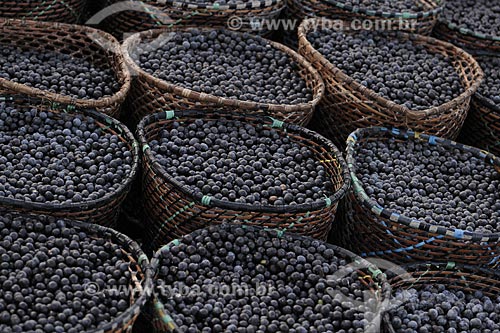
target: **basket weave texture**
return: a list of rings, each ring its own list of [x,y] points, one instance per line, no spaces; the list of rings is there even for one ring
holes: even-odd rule
[[[378,295],[378,302],[383,301],[389,297],[390,291],[390,287],[386,281],[386,277],[380,269],[373,264],[361,258],[355,254],[340,247],[327,243],[323,243],[326,247],[333,250],[336,256],[345,259],[348,265],[352,265],[358,272],[366,289],[363,291]],[[155,289],[153,295],[153,301],[154,307],[152,320],[156,333],[160,333],[181,332],[170,315],[166,310],[158,295],[157,285],[158,273],[160,269],[162,253],[169,250],[182,242],[182,238],[171,241],[160,248],[153,256],[151,263],[152,270],[154,271],[154,281]],[[281,230],[265,229],[271,238],[285,239],[291,241],[307,239],[307,237],[286,233]],[[264,228],[259,227],[243,226],[250,232],[258,232]],[[228,230],[234,230],[235,225],[228,224],[224,224],[218,227]],[[193,237],[200,231],[196,231],[191,234]]]
[[[58,52],[71,55],[76,58],[84,58],[96,66],[113,69],[115,78],[121,85],[120,90],[113,95],[97,99],[79,99],[31,87],[0,78],[0,93],[17,94],[22,94],[76,107],[96,109],[114,117],[118,117],[121,105],[125,99],[130,87],[130,74],[123,58],[118,41],[110,35],[97,29],[82,26],[57,23],[0,19],[0,45],[16,46],[23,50],[33,50]]]
[[[439,0],[417,0],[416,2],[423,7],[421,12],[396,12],[377,10],[373,10],[347,5],[343,1],[327,0],[288,0],[287,5],[287,14],[300,19],[316,17],[320,17],[350,21],[358,20],[360,24],[367,20],[376,22],[382,27],[390,27],[390,30],[408,31],[424,35],[429,35],[437,21],[439,13],[443,10]]]
[[[473,262],[477,265],[494,265],[500,257],[500,233],[485,234],[457,229],[448,228],[404,216],[381,206],[372,198],[367,195],[356,173],[356,153],[358,145],[368,140],[386,141],[392,138],[416,141],[428,145],[440,145],[471,153],[477,158],[493,166],[500,172],[500,159],[488,152],[445,139],[416,132],[374,127],[370,128],[357,130],[349,136],[347,146],[347,162],[353,186],[352,190],[346,197],[348,210],[341,240],[341,244],[364,257],[375,256],[399,263],[418,261],[453,261],[459,263],[468,263]]]
[[[131,333],[134,323],[141,312],[152,295],[153,287],[153,272],[149,263],[149,259],[137,243],[125,235],[114,230],[103,226],[73,220],[63,219],[65,227],[71,228],[87,234],[87,236],[96,239],[103,239],[111,243],[119,245],[124,255],[128,258],[129,268],[131,274],[130,289],[134,291],[130,293],[129,307],[119,316],[93,330],[86,331],[81,333]],[[4,215],[11,215],[14,217],[22,217],[40,220],[44,222],[55,222],[56,218],[50,216],[27,214],[21,214],[0,208],[0,214]],[[110,288],[115,286],[106,286]]]
[[[464,51],[450,44],[429,37],[401,32],[389,33],[394,38],[408,40],[423,46],[433,53],[439,53],[445,56],[453,65],[462,80],[464,92],[454,99],[442,105],[424,110],[411,110],[384,98],[362,85],[346,74],[330,62],[313,47],[307,38],[309,32],[320,24],[318,19],[306,19],[299,28],[299,53],[308,59],[319,71],[325,82],[326,92],[318,107],[311,126],[330,139],[339,146],[343,146],[346,139],[350,133],[358,128],[375,126],[404,127],[417,131],[453,139],[457,136],[464,122],[469,109],[471,96],[475,93],[483,78],[483,73],[477,61],[470,55]]]
[[[492,100],[477,92],[472,98],[471,103],[471,108],[462,130],[459,141],[475,147],[481,148],[489,151],[495,155],[500,157],[500,106],[494,103]],[[480,61],[481,55],[476,56]],[[496,55],[500,57],[500,53]]]
[[[438,21],[434,29],[433,34],[437,38],[454,44],[464,49],[471,51],[478,51],[500,52],[500,36],[497,36],[480,33],[450,22],[446,21],[446,19],[441,16]],[[492,6],[496,1],[491,1]]]
[[[143,179],[144,209],[147,220],[147,236],[150,240],[149,243],[154,250],[171,240],[178,238],[197,229],[226,221],[284,229],[297,233],[325,240],[335,217],[338,202],[345,194],[349,186],[347,169],[341,154],[333,144],[316,133],[296,125],[250,116],[239,115],[232,113],[193,111],[175,112],[171,111],[148,116],[141,121],[138,128],[138,136],[144,152],[142,161]],[[183,185],[167,173],[164,167],[160,165],[149,148],[148,143],[157,138],[162,129],[170,128],[174,122],[190,123],[199,118],[209,120],[224,119],[241,121],[252,125],[263,124],[276,129],[280,135],[287,136],[294,141],[311,149],[315,159],[324,165],[327,175],[334,186],[335,193],[329,197],[309,204],[275,206],[255,205],[225,201],[206,196],[188,186]]]
[[[272,117],[301,125],[307,124],[312,117],[314,110],[324,93],[324,84],[317,70],[300,55],[282,44],[266,40],[271,46],[280,50],[289,55],[292,60],[299,66],[298,73],[306,82],[307,87],[313,91],[313,99],[306,103],[292,105],[266,104],[214,96],[180,87],[154,77],[143,70],[132,60],[131,55],[140,43],[164,36],[168,36],[169,32],[184,31],[189,28],[178,29],[152,30],[133,35],[126,40],[123,45],[123,50],[126,60],[130,67],[137,75],[130,93],[128,109],[133,112],[132,117],[137,123],[146,115],[153,114],[166,109],[179,110],[225,110],[233,112],[240,112]],[[200,28],[204,31],[213,30],[210,28]]]
[[[75,220],[93,223],[105,226],[113,226],[116,224],[120,210],[120,206],[127,194],[136,175],[139,162],[139,151],[137,142],[131,132],[121,123],[115,119],[94,110],[86,109],[76,109],[72,106],[59,105],[36,99],[31,99],[24,96],[4,96],[0,95],[0,101],[19,110],[32,110],[33,108],[50,112],[56,115],[71,114],[82,114],[86,117],[92,117],[97,125],[105,132],[111,133],[117,135],[122,141],[127,143],[129,148],[133,155],[133,162],[131,172],[123,181],[119,189],[114,192],[107,193],[104,197],[94,200],[89,200],[79,203],[64,204],[50,203],[29,202],[24,200],[0,197],[0,207],[7,207],[12,210],[28,213],[48,215]]]
[[[164,1],[154,0],[147,0],[143,1],[137,1],[136,10],[127,10],[111,16],[104,23],[105,29],[121,40],[128,34],[162,27],[185,26],[230,27],[236,30],[250,32],[255,34],[268,35],[273,32],[266,29],[265,25],[259,24],[264,20],[273,20],[279,16],[285,6],[285,0],[259,0],[236,4],[232,3],[226,4],[220,4],[216,2],[201,3],[196,1],[168,0]],[[107,5],[114,5],[122,0],[108,0]]]
[[[80,23],[86,10],[87,0],[60,0],[56,1],[50,0],[30,0],[26,1],[10,0],[0,1],[0,17],[17,19],[43,21],[57,22],[75,24]]]
[[[484,296],[488,296],[492,299],[496,299],[500,293],[500,274],[492,270],[481,268],[471,265],[457,264],[454,262],[441,263],[431,262],[420,263],[403,266],[407,274],[395,275],[388,275],[388,281],[393,291],[397,289],[406,290],[412,288],[418,290],[425,286],[441,284],[448,289],[461,291],[467,294],[473,294],[478,291],[482,292]],[[387,313],[384,317],[384,328],[387,333],[395,333],[398,331],[391,325],[390,317]]]

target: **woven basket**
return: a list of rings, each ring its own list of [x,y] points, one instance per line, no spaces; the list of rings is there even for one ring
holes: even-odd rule
[[[70,220],[59,220],[64,222],[65,227],[71,228],[85,233],[90,237],[94,239],[104,239],[108,242],[119,245],[122,251],[126,256],[130,265],[131,280],[130,285],[130,289],[134,291],[130,293],[130,303],[129,308],[120,315],[109,322],[100,326],[96,329],[83,332],[81,333],[130,333],[136,319],[152,295],[154,273],[151,269],[148,258],[136,242],[124,235],[110,228],[78,221]],[[21,214],[0,208],[1,215],[10,215],[40,220],[44,222],[52,223],[56,221],[54,217],[40,215],[26,214]]]
[[[0,197],[0,207],[7,207],[10,209],[22,212],[55,216],[59,218],[67,218],[73,220],[89,222],[105,226],[114,226],[120,213],[120,206],[127,194],[136,175],[139,162],[139,152],[137,142],[132,134],[125,126],[115,119],[93,110],[83,109],[75,109],[71,106],[66,106],[46,103],[37,99],[28,99],[23,96],[0,96],[0,102],[4,101],[10,106],[14,107],[19,110],[34,109],[49,111],[54,114],[69,114],[76,113],[85,115],[87,117],[92,117],[103,132],[112,133],[118,136],[123,142],[127,142],[129,148],[133,155],[133,163],[131,172],[123,181],[120,187],[117,191],[109,193],[105,196],[96,200],[87,200],[80,203],[62,204],[30,202],[22,200]]]
[[[87,0],[65,0],[61,1],[33,0],[2,0],[0,3],[0,17],[4,18],[8,18],[28,20],[45,21],[67,23],[71,23],[73,24],[80,23],[85,12]]]
[[[342,237],[343,245],[364,257],[377,256],[395,262],[428,261],[450,261],[466,263],[473,262],[477,265],[486,265],[495,263],[500,256],[500,233],[485,234],[455,229],[449,229],[441,226],[410,218],[399,214],[381,206],[366,194],[363,185],[357,177],[355,156],[358,144],[370,140],[380,141],[395,138],[402,140],[411,140],[430,145],[439,145],[455,148],[465,152],[470,152],[477,158],[488,164],[492,165],[500,171],[500,159],[491,154],[481,150],[445,139],[416,132],[376,127],[357,130],[349,136],[347,150],[347,161],[351,178],[353,183],[353,190],[347,197],[347,204],[349,211],[346,217],[347,222]]]
[[[470,30],[447,21],[441,16],[438,21],[434,29],[433,34],[436,38],[452,43],[464,49],[472,51],[487,51],[500,52],[500,36],[487,35]],[[492,5],[495,1],[495,0],[491,1]]]
[[[115,117],[119,115],[121,105],[124,101],[130,87],[130,74],[126,66],[121,52],[119,43],[110,35],[98,30],[82,26],[54,23],[13,20],[0,20],[0,45],[9,45],[18,47],[25,50],[53,51],[71,55],[76,58],[83,58],[97,66],[112,68],[121,87],[114,95],[97,99],[79,99],[34,88],[0,78],[0,93],[19,94],[37,97],[54,102],[71,105],[81,108],[91,108]]]
[[[492,100],[478,93],[476,93],[472,98],[471,105],[471,109],[466,120],[460,136],[459,141],[475,147],[481,148],[489,151],[495,155],[500,157],[500,106],[495,104]],[[481,56],[476,56],[476,59],[480,59]],[[496,56],[500,56],[499,52]]]
[[[464,92],[454,99],[442,105],[424,110],[411,110],[384,98],[359,83],[336,67],[312,47],[306,36],[318,24],[325,24],[313,19],[308,19],[303,22],[299,28],[299,52],[307,58],[320,72],[325,81],[326,91],[317,111],[312,126],[339,146],[343,146],[346,139],[350,133],[358,128],[375,126],[404,127],[446,138],[456,138],[468,113],[471,96],[475,93],[483,78],[483,72],[472,56],[452,45],[429,37],[399,32],[388,34],[394,38],[411,41],[424,47],[433,53],[439,53],[445,56],[454,66],[462,81]]]
[[[341,154],[333,144],[316,133],[292,124],[284,124],[279,121],[221,112],[185,111],[181,112],[165,112],[145,117],[138,126],[138,136],[143,149],[143,179],[144,209],[147,220],[147,231],[151,247],[155,249],[169,241],[178,238],[195,230],[216,223],[221,223],[225,220],[236,220],[244,223],[291,230],[292,232],[321,239],[326,239],[336,213],[338,201],[343,197],[349,186],[347,169]],[[224,201],[205,196],[182,184],[168,174],[155,158],[149,148],[148,143],[157,137],[162,129],[171,127],[174,121],[190,123],[200,118],[210,120],[222,119],[237,120],[254,125],[261,124],[275,127],[283,136],[287,136],[301,145],[312,149],[315,159],[321,161],[336,191],[331,197],[308,204],[276,206],[255,205]]]
[[[299,67],[299,74],[306,82],[307,87],[313,91],[313,99],[307,103],[291,105],[266,104],[220,97],[194,91],[177,86],[156,78],[142,70],[129,56],[141,41],[159,37],[162,34],[174,31],[184,31],[188,28],[174,30],[152,30],[130,36],[122,45],[126,60],[130,67],[137,75],[130,94],[130,109],[135,113],[131,116],[138,122],[145,116],[165,109],[182,110],[196,109],[201,110],[226,110],[234,112],[240,111],[246,113],[253,113],[272,117],[301,125],[307,124],[311,118],[315,107],[323,95],[324,91],[324,84],[318,72],[304,58],[282,44],[266,40],[271,46],[288,54]],[[210,28],[201,28],[202,31],[211,30]]]
[[[105,29],[120,39],[125,39],[127,34],[163,27],[170,28],[175,25],[186,26],[228,27],[237,30],[250,32],[267,36],[273,32],[258,24],[265,20],[272,20],[278,17],[285,6],[285,0],[260,0],[239,4],[221,4],[214,2],[199,3],[195,1],[169,0],[164,1],[154,0],[136,1],[137,5],[126,7],[135,10],[127,10],[111,16],[104,23]],[[120,2],[122,0],[108,0],[107,5],[109,6]]]
[[[357,7],[346,6],[342,1],[326,0],[287,0],[287,6],[285,11],[287,18],[293,20],[297,23],[296,28],[302,19],[317,17],[350,21],[361,26],[363,22],[371,22],[380,26],[380,30],[403,31],[417,33],[423,35],[430,35],[437,21],[439,14],[442,10],[442,5],[440,0],[417,0],[416,2],[422,5],[426,10],[418,13],[398,12],[389,12],[369,10]],[[295,49],[298,48],[297,28],[294,29],[282,31],[284,43]]]
[[[340,257],[346,260],[348,265],[352,265],[353,269],[359,273],[366,288],[363,292],[369,292],[377,295],[378,302],[382,302],[390,297],[390,289],[385,276],[380,269],[373,264],[363,259],[351,252],[337,246],[326,243],[323,244],[328,248],[334,250],[336,256]],[[171,241],[166,245],[162,246],[154,255],[151,261],[151,267],[154,273],[154,284],[153,301],[154,307],[153,314],[154,318],[152,320],[156,333],[181,332],[171,317],[165,310],[158,293],[160,289],[157,282],[159,270],[161,266],[161,256],[163,251],[169,251],[170,248],[182,242],[182,238]],[[271,238],[284,238],[292,241],[295,240],[307,239],[307,237],[287,233],[280,230],[266,229]],[[376,332],[379,330],[375,319],[367,329],[366,332]],[[237,226],[229,224],[224,224],[217,227],[221,229],[232,230]],[[259,227],[242,226],[250,232],[258,232],[263,229]],[[200,230],[191,233],[192,236],[197,235]]]
[[[500,274],[491,270],[483,269],[470,265],[455,264],[454,262],[443,263],[429,262],[426,262],[404,266],[403,267],[408,274],[394,275],[395,276],[388,275],[388,281],[391,285],[392,290],[399,289],[406,290],[412,288],[418,290],[425,286],[441,284],[446,286],[446,288],[473,294],[478,291],[491,298],[496,299],[500,292]],[[384,328],[387,333],[397,333],[390,321],[390,316],[387,313],[384,317]]]
[[[380,30],[405,31],[416,33],[423,35],[430,35],[437,21],[439,14],[442,10],[442,5],[440,0],[416,0],[417,3],[422,5],[425,10],[416,13],[404,12],[387,12],[379,10],[378,11],[345,5],[343,1],[327,0],[287,0],[286,14],[290,19],[301,20],[306,18],[319,17],[349,21],[360,25],[361,27],[363,22],[371,22],[380,26]],[[297,29],[284,32],[286,44],[294,46],[298,44],[297,37]]]

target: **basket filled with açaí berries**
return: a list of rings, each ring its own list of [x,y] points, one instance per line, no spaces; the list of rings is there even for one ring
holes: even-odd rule
[[[195,231],[162,247],[153,257],[151,265],[155,273],[154,284],[155,326],[159,332],[271,332],[379,332],[382,306],[388,300],[389,290],[384,274],[373,264],[342,248],[307,237],[294,235],[275,230],[253,227],[225,224]]]
[[[152,30],[130,36],[123,44],[123,50],[128,63],[137,76],[129,97],[129,111],[134,120],[138,122],[146,115],[163,110],[217,110],[238,111],[248,114],[259,114],[302,125],[307,124],[311,118],[315,107],[323,95],[324,85],[319,73],[300,55],[283,45],[253,35],[221,29],[201,28],[174,28],[170,29]]]
[[[285,6],[285,0],[221,0],[217,1],[197,0],[143,0],[132,4],[128,3],[124,10],[114,13],[104,21],[104,28],[120,39],[124,38],[127,34],[164,27],[181,26],[229,27],[235,30],[249,32],[254,34],[271,35],[274,31],[265,24],[259,24],[265,22],[270,22],[279,16]],[[117,6],[122,2],[119,0],[106,0],[108,6]]]
[[[326,239],[334,219],[338,203],[349,187],[347,169],[341,153],[331,142],[314,132],[293,124],[284,123],[278,120],[230,113],[201,111],[168,111],[145,117],[138,126],[138,135],[143,151],[143,183],[144,205],[149,241],[154,250],[169,241],[206,226],[226,220],[249,224],[283,229],[320,239]]]
[[[475,93],[483,78],[483,72],[472,56],[451,44],[425,36],[400,32],[393,32],[369,30],[350,30],[344,31],[324,23],[319,19],[308,19],[302,23],[299,29],[299,52],[307,58],[320,72],[325,81],[326,91],[310,126],[331,139],[339,146],[344,144],[348,135],[356,129],[373,126],[404,127],[447,138],[456,138],[463,124],[470,106],[471,96]],[[349,24],[345,23],[344,29],[349,29]]]
[[[103,31],[83,26],[58,23],[10,20],[0,20],[0,93],[19,94],[41,98],[53,102],[71,105],[82,108],[92,108],[117,118],[120,114],[121,107],[130,87],[130,74],[120,50],[120,45],[116,39]]]
[[[397,274],[388,273],[387,277],[392,289],[392,295],[389,308],[384,318],[384,328],[386,333],[427,332],[466,332],[477,333],[496,332],[500,330],[500,274],[492,270],[479,268],[471,263],[470,265],[458,264],[451,262],[440,263],[432,262],[425,262],[403,266],[404,270]]]
[[[376,26],[381,30],[406,31],[422,34],[429,35],[437,21],[439,13],[442,11],[442,4],[440,0],[400,0],[396,1],[390,0],[288,0],[287,12],[296,17],[302,19],[310,17],[321,17],[351,21],[353,26],[364,26],[371,25]]]
[[[493,0],[448,0],[444,2],[443,11],[435,27],[433,34],[438,38],[444,41],[452,43],[467,50],[500,52],[500,2]]]
[[[470,110],[460,136],[460,141],[489,151],[497,156],[500,156],[500,58],[500,53],[495,54],[484,54],[475,56],[485,74],[484,80],[477,92],[472,99]]]
[[[396,262],[405,262],[418,260],[439,261],[451,261],[481,265],[494,265],[500,256],[500,159],[490,153],[446,139],[411,131],[375,127],[354,131],[347,141],[347,160],[354,189],[347,197],[349,212],[346,217],[346,223],[342,238],[345,246],[365,256],[377,256]]]
[[[137,171],[139,160],[138,146],[133,135],[124,125],[113,118],[93,110],[80,109],[70,106],[56,105],[33,98],[6,95],[0,97],[0,207],[8,207],[15,210],[32,213],[38,213],[110,226],[116,223],[122,202],[127,194]]]
[[[2,286],[0,293],[0,332],[5,333],[25,332],[110,333],[121,333],[130,332],[135,321],[152,293],[152,274],[148,259],[137,243],[114,230],[99,225],[38,215],[27,215],[15,213],[0,209],[0,225],[2,232],[2,238],[0,242],[1,272],[0,282]]]

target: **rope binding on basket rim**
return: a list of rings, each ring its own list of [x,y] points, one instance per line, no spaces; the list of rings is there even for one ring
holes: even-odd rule
[[[178,119],[185,116],[202,117],[206,112],[193,110],[185,111],[175,111],[169,110],[144,117],[141,121],[138,127],[138,135],[141,142],[143,154],[153,163],[149,163],[149,168],[155,173],[159,172],[185,194],[194,200],[191,205],[198,203],[204,206],[235,210],[271,212],[308,212],[318,209],[328,208],[337,203],[347,192],[350,187],[349,175],[347,166],[342,158],[340,151],[330,142],[324,138],[305,128],[276,119],[272,117],[264,117],[252,115],[244,115],[222,114],[229,119],[237,119],[242,117],[247,120],[261,122],[265,126],[282,130],[286,135],[288,130],[294,130],[298,132],[302,135],[316,135],[314,139],[329,149],[329,153],[333,155],[334,160],[323,160],[319,162],[337,163],[338,176],[342,178],[342,184],[337,191],[330,196],[309,204],[275,206],[253,205],[229,202],[217,199],[213,197],[193,192],[190,187],[182,184],[168,174],[162,166],[156,163],[152,153],[144,130],[149,126],[161,120],[169,120]],[[172,219],[181,212],[177,212],[168,219]]]
[[[372,128],[359,129],[349,135],[346,151],[347,155],[346,160],[352,182],[354,194],[363,206],[379,217],[416,229],[422,230],[437,235],[410,247],[393,250],[363,253],[367,255],[381,253],[395,253],[412,250],[417,247],[421,247],[437,239],[448,237],[463,241],[484,242],[500,242],[500,233],[484,234],[458,229],[451,229],[437,225],[430,224],[421,220],[409,218],[381,206],[367,195],[361,183],[356,174],[356,161],[355,157],[357,144],[361,139],[375,135],[380,134],[407,140],[412,139],[426,142],[431,145],[441,145],[452,148],[456,148],[462,151],[473,153],[477,157],[491,164],[500,172],[500,159],[492,154],[486,151],[455,142],[451,140],[409,130],[405,130],[394,128],[390,129],[385,127],[370,127]],[[498,257],[492,261],[497,261]]]
[[[435,1],[438,6],[435,8],[430,10],[417,12],[393,12],[378,10],[373,10],[364,8],[357,6],[346,5],[344,2],[332,0],[324,0],[325,2],[338,8],[347,11],[354,13],[360,14],[364,14],[368,16],[387,18],[417,19],[430,17],[435,16],[439,14],[443,11],[443,3],[439,0]]]

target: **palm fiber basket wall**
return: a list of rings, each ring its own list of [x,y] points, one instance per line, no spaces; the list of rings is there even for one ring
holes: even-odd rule
[[[377,305],[382,305],[383,302],[388,300],[390,296],[390,287],[386,280],[386,276],[378,267],[355,254],[342,248],[328,243],[323,243],[327,248],[333,250],[336,257],[346,260],[346,267],[352,267],[353,272],[356,272],[365,287],[363,293],[368,292],[370,296],[374,295]],[[161,269],[161,263],[162,253],[169,253],[171,248],[183,242],[183,237],[172,241],[158,249],[151,260],[151,268],[154,273],[153,311],[154,317],[152,321],[156,332],[161,333],[173,332],[177,333],[181,332],[170,314],[166,309],[160,298],[158,283],[159,270]],[[281,230],[263,228],[261,227],[243,226],[248,232],[255,233],[260,233],[264,231],[270,239],[279,239],[289,241],[312,239],[311,238],[288,233]],[[376,317],[365,326],[366,332],[378,332],[380,323],[376,319],[382,319]],[[216,230],[224,229],[230,231],[239,226],[231,224],[223,224],[216,227]],[[197,230],[190,234],[195,238],[202,230]],[[338,292],[338,287],[332,287],[332,293]],[[374,312],[382,310],[382,307],[377,307]],[[345,274],[341,272],[339,275]]]
[[[218,110],[239,111],[246,113],[252,113],[272,117],[301,125],[307,124],[312,117],[314,110],[324,93],[324,84],[317,70],[300,55],[282,44],[266,40],[271,46],[286,53],[299,67],[299,74],[306,82],[307,87],[313,91],[313,99],[307,103],[292,105],[266,104],[220,97],[198,92],[180,87],[154,77],[143,70],[132,60],[131,55],[140,43],[164,36],[171,32],[184,31],[190,28],[179,28],[181,29],[152,30],[136,34],[128,38],[123,44],[123,51],[127,62],[132,70],[137,74],[129,98],[130,102],[128,106],[133,113],[132,117],[137,123],[146,115],[158,112],[166,108],[174,110],[187,110],[191,109],[202,110]],[[213,30],[210,28],[201,28],[202,31]]]
[[[135,1],[137,4],[127,4],[126,10],[111,16],[104,22],[105,29],[120,39],[125,39],[127,33],[133,33],[163,27],[171,27],[175,25],[186,26],[228,27],[237,30],[250,32],[256,34],[268,35],[273,32],[266,29],[266,25],[260,23],[264,20],[272,20],[278,17],[285,6],[285,0],[267,0],[245,1],[238,3],[229,3],[223,4],[208,1],[204,3],[200,1],[188,0],[166,0],[162,1],[154,0]],[[111,5],[121,2],[120,0],[108,0],[106,4]]]
[[[443,227],[436,223],[429,223],[402,215],[381,206],[375,200],[367,195],[361,182],[357,177],[356,160],[357,147],[364,142],[371,141],[386,141],[392,138],[404,141],[410,140],[419,142],[425,145],[440,145],[471,153],[480,160],[484,160],[486,164],[493,165],[500,173],[500,159],[487,152],[449,140],[416,132],[378,127],[356,130],[349,136],[347,150],[347,161],[351,179],[353,184],[353,189],[347,196],[346,204],[349,209],[346,218],[346,223],[341,237],[343,245],[355,252],[367,257],[376,256],[395,262],[430,261],[450,261],[466,263],[472,262],[476,265],[483,265],[494,264],[500,256],[500,233],[485,234]]]
[[[447,21],[442,17],[440,17],[434,29],[433,34],[437,39],[452,43],[463,49],[473,51],[481,51],[500,52],[500,36],[488,35],[474,31]],[[496,2],[494,0],[490,2],[492,5]]]
[[[200,228],[227,220],[275,228],[287,229],[293,232],[325,240],[334,220],[338,202],[344,195],[349,187],[347,167],[340,152],[331,142],[316,133],[293,124],[284,123],[280,121],[222,112],[186,111],[177,112],[169,111],[145,117],[138,126],[138,137],[143,148],[143,182],[144,208],[147,225],[147,233],[150,240],[149,244],[155,249],[169,241],[180,237]],[[219,119],[236,120],[253,125],[262,124],[276,129],[281,135],[286,136],[301,145],[309,147],[318,161],[324,165],[326,173],[333,185],[336,192],[328,198],[307,204],[277,206],[255,205],[225,201],[206,196],[188,186],[183,185],[167,173],[164,167],[160,165],[149,148],[148,143],[157,138],[162,129],[169,128],[176,122],[189,124],[197,119],[215,120]]]
[[[312,123],[314,127],[322,134],[331,139],[339,146],[343,146],[348,135],[358,128],[375,126],[404,127],[446,138],[456,138],[463,124],[470,106],[471,96],[475,93],[483,78],[483,72],[474,58],[462,50],[450,44],[429,37],[401,32],[388,33],[394,38],[409,40],[426,48],[433,53],[440,53],[447,57],[454,67],[461,78],[464,91],[461,95],[442,105],[424,110],[411,110],[384,98],[359,83],[339,69],[313,48],[307,37],[318,22],[313,19],[308,19],[303,22],[299,28],[299,52],[307,58],[320,72],[325,82],[326,90],[325,95],[320,103]]]
[[[81,22],[85,12],[87,0],[66,0],[58,1],[36,0],[2,0],[0,3],[0,17],[4,18],[8,18],[28,20],[45,21],[67,23],[76,24]]]
[[[122,252],[128,260],[130,266],[129,270],[131,274],[130,289],[134,291],[130,295],[129,307],[119,316],[93,330],[82,332],[83,333],[131,333],[133,325],[141,311],[145,306],[152,294],[153,284],[153,272],[151,269],[148,258],[138,244],[123,234],[109,228],[79,221],[69,220],[57,220],[53,217],[40,215],[24,214],[19,214],[4,210],[0,208],[0,212],[3,216],[8,215],[15,217],[27,218],[39,220],[45,223],[63,222],[65,226],[87,234],[87,236],[96,239],[102,239],[106,241],[120,246]],[[106,286],[110,288],[115,286]]]
[[[457,264],[453,262],[424,262],[421,263],[402,266],[406,273],[398,275],[396,274],[387,274],[387,279],[391,286],[392,291],[414,289],[418,290],[430,285],[443,285],[449,290],[461,291],[467,294],[473,294],[481,291],[483,295],[495,300],[500,293],[500,274],[492,270],[481,268],[471,265]],[[386,314],[384,317],[384,328],[387,333],[395,333],[398,331],[392,326],[390,315]]]
[[[127,194],[136,175],[139,162],[139,151],[137,142],[131,132],[121,123],[113,118],[91,109],[76,109],[72,106],[59,105],[36,99],[23,96],[0,96],[0,102],[4,102],[9,106],[13,107],[19,110],[33,109],[42,110],[55,114],[59,117],[78,113],[94,119],[96,124],[105,132],[114,134],[118,136],[120,140],[127,143],[133,155],[133,162],[130,174],[122,181],[118,190],[109,193],[97,200],[89,200],[79,203],[66,204],[31,202],[12,198],[0,197],[0,207],[7,207],[12,210],[23,212],[55,216],[59,218],[64,218],[81,221],[88,222],[111,227],[116,224],[120,210],[120,206]]]
[[[472,98],[471,103],[471,109],[466,120],[460,136],[460,141],[472,146],[485,149],[497,156],[500,156],[500,105],[498,105],[492,100],[477,92]],[[482,56],[475,56],[477,60]],[[500,53],[496,55],[500,57]]]
[[[13,20],[0,20],[0,45],[6,45],[15,46],[23,50],[51,51],[70,55],[76,58],[84,58],[96,66],[112,69],[121,87],[114,95],[97,99],[78,99],[27,86],[0,78],[0,93],[19,94],[37,97],[54,102],[70,105],[80,108],[89,108],[98,110],[114,117],[118,117],[121,105],[124,101],[130,87],[130,74],[122,56],[119,43],[110,35],[99,30],[83,26],[44,22]]]
[[[349,21],[359,23],[370,21],[379,26],[381,30],[406,31],[412,32],[424,35],[430,35],[437,21],[439,14],[442,10],[442,5],[440,0],[416,0],[415,2],[421,6],[422,10],[414,13],[410,12],[390,12],[379,10],[371,10],[354,6],[346,5],[344,1],[326,0],[288,0],[287,3],[286,13],[289,18],[301,21],[306,18],[319,17]],[[292,43],[297,45],[297,29],[284,32],[287,44]]]

